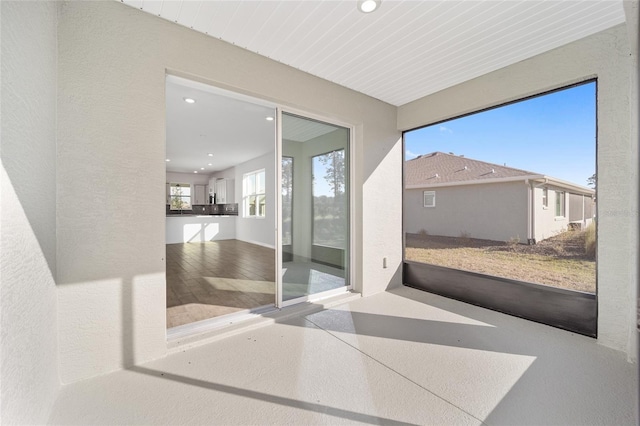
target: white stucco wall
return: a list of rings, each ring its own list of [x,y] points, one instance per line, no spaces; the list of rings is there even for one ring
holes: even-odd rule
[[[0,179],[0,306],[1,353],[0,359],[1,393],[0,424],[41,424],[46,422],[59,387],[55,276],[56,272],[56,63],[56,5],[52,2],[4,2],[0,2],[1,51],[1,137],[0,153],[2,168]]]
[[[376,100],[113,1],[60,3],[59,21],[58,184],[59,192],[58,241],[60,370],[63,382],[67,383],[166,355],[165,312],[164,214],[159,207],[165,198],[165,75],[166,71],[352,124],[356,126],[356,185],[357,248],[352,256],[358,274],[355,288],[369,295],[399,283],[402,256],[401,201],[401,142],[396,126],[396,108]],[[62,208],[78,200],[99,204],[101,208],[76,210]],[[388,256],[389,269],[382,269],[382,257]]]
[[[631,120],[630,108],[637,103],[637,90],[631,90],[630,81],[637,79],[636,62],[632,60],[629,37],[637,43],[637,14],[629,18],[633,25],[630,32],[624,24],[437,93],[400,107],[398,113],[398,128],[405,130],[432,123],[595,77],[598,77],[598,147],[597,151],[598,199],[598,341],[604,345],[624,351],[632,358],[636,357],[634,324],[635,294],[638,275],[638,164],[637,115]]]
[[[500,241],[518,240],[522,242],[527,242],[528,194],[528,187],[523,181],[501,183],[453,186],[422,189],[410,189],[405,192],[404,207],[405,232],[418,233],[423,229],[430,235],[455,237],[466,236],[472,238]],[[435,191],[436,201],[435,207],[424,207],[423,191]]]

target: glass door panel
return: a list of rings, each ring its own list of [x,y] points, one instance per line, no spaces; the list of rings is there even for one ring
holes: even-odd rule
[[[342,127],[290,114],[282,113],[281,199],[282,211],[281,231],[282,257],[282,297],[285,301],[343,287],[349,285],[349,251],[350,247],[349,210],[349,129]]]

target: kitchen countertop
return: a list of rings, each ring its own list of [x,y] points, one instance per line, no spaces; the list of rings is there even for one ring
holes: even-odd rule
[[[237,217],[237,215],[217,215],[219,214],[212,215],[208,215],[188,214],[181,214],[183,215],[177,214],[172,214],[170,215],[166,215],[167,218],[172,217],[170,218],[177,217],[177,218],[184,217],[200,217],[204,218],[211,217],[211,218],[218,217]]]

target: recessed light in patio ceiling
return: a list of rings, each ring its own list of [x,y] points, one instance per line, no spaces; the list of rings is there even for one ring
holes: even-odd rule
[[[366,13],[370,13],[374,11],[380,6],[381,0],[359,0],[358,3],[358,8],[361,12]]]

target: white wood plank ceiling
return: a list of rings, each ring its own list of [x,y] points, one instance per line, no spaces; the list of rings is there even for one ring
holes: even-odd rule
[[[503,1],[457,0],[383,0],[378,10],[368,14],[358,11],[356,0],[212,1],[182,0],[120,0],[125,4],[231,43],[309,73],[398,106],[446,88],[536,55],[624,22],[622,0],[507,0]]]

